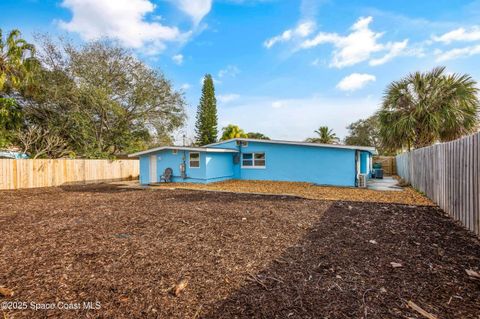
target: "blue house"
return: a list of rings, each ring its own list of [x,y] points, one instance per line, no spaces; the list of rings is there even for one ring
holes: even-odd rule
[[[199,147],[164,146],[136,153],[128,156],[140,158],[140,184],[147,184],[158,183],[166,168],[171,168],[173,172],[172,182],[208,183],[232,179],[307,182],[324,185],[345,186],[358,186],[361,175],[367,177],[371,174],[372,156],[376,150],[371,147],[311,143],[273,140],[262,140],[243,138],[237,138]]]

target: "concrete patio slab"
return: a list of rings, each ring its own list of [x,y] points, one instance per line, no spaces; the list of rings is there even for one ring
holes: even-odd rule
[[[404,191],[404,188],[398,186],[398,182],[395,178],[388,176],[387,176],[382,179],[369,179],[367,184],[367,188],[369,189],[381,191]]]

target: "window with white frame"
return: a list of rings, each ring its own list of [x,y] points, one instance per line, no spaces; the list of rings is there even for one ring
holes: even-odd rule
[[[189,155],[189,167],[192,168],[199,168],[200,166],[200,153],[198,152],[190,152]]]
[[[242,156],[242,167],[249,168],[264,168],[266,164],[265,153],[263,152],[259,152],[257,153],[243,153]]]

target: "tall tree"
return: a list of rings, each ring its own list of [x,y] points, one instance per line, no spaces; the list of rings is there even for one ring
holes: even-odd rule
[[[24,107],[26,123],[36,129],[22,138],[29,147],[31,154],[43,150],[41,157],[55,157],[67,153],[76,156],[95,158],[104,158],[136,151],[149,146],[157,145],[168,139],[175,130],[183,125],[185,117],[183,95],[173,89],[171,84],[160,71],[150,68],[136,58],[128,51],[108,41],[93,42],[77,47],[68,43],[56,44],[51,39],[43,38],[41,60],[45,67],[39,74],[39,86]],[[50,142],[46,145],[34,145],[41,142],[38,136],[48,136]]]
[[[475,131],[477,127],[479,106],[477,83],[467,74],[445,74],[445,67],[437,67],[427,73],[415,72],[398,81],[394,81],[387,87],[381,108],[378,114],[380,126],[380,135],[383,145],[393,150],[416,148],[427,146],[439,141],[447,141],[455,139]]]
[[[390,149],[386,148],[382,145],[381,140],[379,134],[379,124],[378,117],[375,113],[375,115],[368,117],[369,118],[359,120],[350,124],[347,128],[349,131],[348,135],[345,137],[344,142],[346,145],[350,145],[367,146],[375,147],[380,155],[396,155]]]
[[[247,138],[248,136],[239,126],[231,124],[227,126],[222,128],[222,135],[221,140],[227,140],[235,138]]]
[[[218,123],[216,101],[214,85],[212,76],[210,74],[206,74],[203,81],[202,93],[199,104],[197,109],[195,130],[196,134],[196,143],[199,145],[204,145],[216,142],[217,140],[217,127]]]
[[[15,137],[16,132],[21,128],[23,121],[23,113],[21,108],[18,104],[14,98],[4,98],[0,97],[0,149],[8,146],[11,144]]]
[[[0,28],[0,96],[10,93],[21,88],[21,86],[29,83],[31,79],[31,75],[38,66],[38,61],[34,58],[35,51],[35,47],[22,38],[20,30],[11,30],[4,40],[2,31]]]
[[[308,137],[307,142],[315,143],[332,144],[337,143],[339,140],[333,130],[331,129],[327,126],[322,126],[318,128],[320,129],[314,131],[318,136],[319,137],[309,138]]]
[[[345,145],[350,145],[379,147],[378,124],[378,119],[376,115],[374,115],[365,119],[361,119],[348,125],[347,128],[349,132],[344,141]]]
[[[248,138],[256,139],[269,140],[271,139],[267,136],[261,133],[257,132],[248,132],[247,134]]]
[[[17,100],[19,92],[27,88],[32,83],[33,73],[38,69],[39,64],[35,57],[35,47],[22,38],[19,30],[13,30],[4,38],[0,28],[0,148],[6,147],[13,143],[16,136],[16,131],[20,129],[23,123],[23,111]]]

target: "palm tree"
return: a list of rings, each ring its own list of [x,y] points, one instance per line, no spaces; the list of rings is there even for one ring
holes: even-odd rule
[[[327,126],[322,126],[318,128],[320,129],[313,131],[318,134],[318,137],[313,138],[309,138],[308,137],[307,142],[315,143],[330,144],[334,144],[338,142],[339,140],[333,130],[331,129]]]
[[[393,82],[388,86],[383,99],[383,105],[378,113],[380,130],[379,132],[382,143],[385,147],[393,150],[417,148],[427,146],[439,141],[450,141],[475,131],[478,124],[479,101],[477,95],[479,91],[476,87],[476,83],[468,74],[445,74],[445,67],[439,67],[425,73],[416,72],[398,81]]]
[[[12,30],[4,40],[1,28],[0,30],[0,92],[8,92],[13,89],[18,89],[21,84],[29,84],[32,79],[32,73],[39,65],[38,61],[34,58],[35,50],[34,46],[20,37],[22,33],[18,30]]]
[[[227,126],[222,128],[222,134],[221,141],[236,138],[247,138],[248,136],[239,126],[231,124]]]

